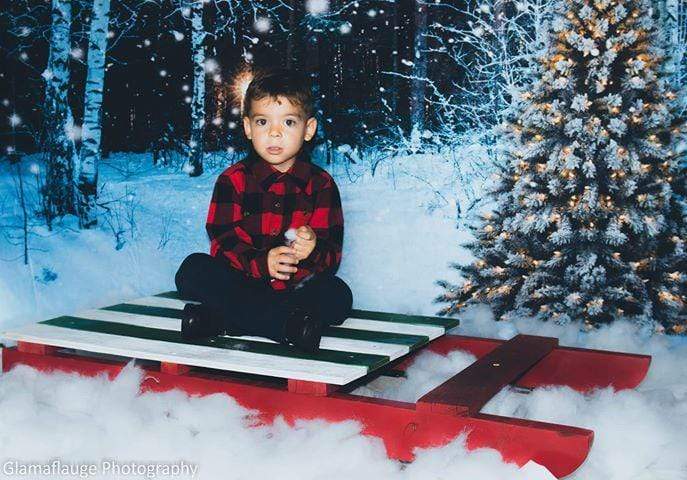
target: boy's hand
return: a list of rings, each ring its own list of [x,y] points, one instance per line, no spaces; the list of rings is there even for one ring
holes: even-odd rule
[[[267,260],[269,272],[271,277],[281,280],[289,280],[292,273],[296,273],[297,269],[295,266],[299,260],[297,259],[295,249],[287,246],[280,246],[271,249],[268,253]]]
[[[309,225],[305,225],[298,228],[296,232],[296,238],[291,246],[295,251],[296,259],[301,260],[307,259],[314,249],[316,244],[316,235],[313,229]]]

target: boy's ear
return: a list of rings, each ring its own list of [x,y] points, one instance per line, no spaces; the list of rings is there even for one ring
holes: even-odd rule
[[[243,118],[243,122],[244,132],[246,136],[250,141],[251,138],[251,133],[250,118],[245,116]]]
[[[307,120],[306,124],[305,141],[310,141],[314,136],[316,132],[317,128],[317,121],[315,117],[312,117]]]

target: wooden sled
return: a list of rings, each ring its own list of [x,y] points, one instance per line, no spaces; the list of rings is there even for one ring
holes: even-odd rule
[[[354,310],[344,325],[326,328],[319,354],[309,355],[260,337],[218,337],[189,343],[180,338],[180,316],[184,303],[174,291],[73,315],[60,317],[4,332],[1,337],[18,342],[16,347],[2,349],[3,372],[20,363],[44,371],[58,370],[89,375],[104,373],[113,379],[132,357],[145,372],[140,391],[163,391],[178,388],[195,395],[225,392],[244,407],[260,411],[259,420],[266,424],[281,414],[291,425],[296,419],[357,420],[363,425],[363,433],[383,439],[389,457],[412,462],[415,449],[443,446],[465,432],[468,449],[486,447],[498,450],[506,461],[522,466],[531,460],[545,466],[558,478],[571,474],[585,461],[592,444],[594,432],[583,428],[479,413],[481,408],[504,387],[511,384],[524,392],[544,385],[565,385],[580,392],[610,386],[617,390],[637,387],[648,372],[651,356],[564,347],[560,347],[556,338],[518,335],[507,341],[445,334],[459,323],[454,319]],[[419,353],[426,350],[442,354],[461,349],[477,356],[477,361],[413,403],[360,396],[349,392],[382,375],[401,376]]]

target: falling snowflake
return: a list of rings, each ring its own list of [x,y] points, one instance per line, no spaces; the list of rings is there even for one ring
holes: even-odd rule
[[[253,54],[250,52],[245,52],[244,55],[244,59],[249,62],[250,61],[253,59]]]
[[[77,141],[81,140],[83,132],[82,127],[78,125],[65,125],[64,129],[67,137],[73,141]]]
[[[37,163],[33,163],[29,166],[29,170],[32,174],[37,175],[40,173],[40,167]]]
[[[10,103],[9,99],[6,98],[2,100],[2,105],[7,107],[8,105],[9,107]]]
[[[183,165],[182,169],[184,173],[190,174],[194,172],[195,172],[195,170],[194,166],[187,162]]]
[[[159,75],[162,77],[166,77],[167,75],[167,71],[163,69],[159,71]]]
[[[375,17],[377,15],[377,11],[373,9],[369,9],[371,10],[368,10],[367,15],[370,17]]]
[[[480,12],[481,11],[484,13],[488,13],[490,12],[490,8],[488,4],[481,4],[479,8],[480,8]]]
[[[237,125],[236,122],[231,121],[231,122],[228,123],[228,128],[233,129],[235,129]]]
[[[329,0],[306,0],[306,11],[312,15],[317,15],[325,13],[329,10]]]
[[[28,60],[28,54],[24,52],[23,51],[20,55],[20,59],[25,61]]]
[[[186,96],[184,99],[185,103],[190,104],[192,100],[193,99],[189,96]]]
[[[114,38],[115,34],[115,32],[110,30],[109,32],[108,30],[107,37],[109,39]]]
[[[339,28],[340,33],[345,34],[347,34],[351,32],[352,28],[352,24],[349,22],[344,22]]]
[[[70,52],[71,57],[75,59],[82,59],[84,55],[83,49],[79,47],[74,47]]]
[[[9,116],[9,122],[12,127],[15,127],[21,124],[21,118],[15,113],[13,113],[13,114]]]
[[[216,72],[219,67],[218,63],[215,59],[211,58],[207,58],[209,59],[206,59],[203,65],[206,73],[212,73]]]
[[[402,63],[407,66],[412,67],[414,64],[415,63],[411,61],[406,59],[401,59],[401,63]]]
[[[269,31],[271,28],[271,21],[269,18],[265,17],[260,17],[255,20],[255,21],[253,25],[254,29],[258,32],[264,33]]]
[[[238,107],[234,107],[231,109],[231,113],[234,115],[238,115],[240,113],[240,109]]]
[[[182,91],[187,92],[188,92],[190,88],[188,84],[183,84],[181,88],[182,88]]]
[[[220,117],[215,117],[212,121],[213,125],[218,126],[222,124],[223,119]]]
[[[172,33],[176,41],[182,41],[185,37],[183,33],[175,30],[171,32]]]
[[[149,46],[151,45],[151,41],[148,39],[144,39],[144,42],[143,42],[145,46]]]
[[[12,154],[15,152],[15,148],[13,146],[10,146],[6,147],[6,153],[11,155]]]

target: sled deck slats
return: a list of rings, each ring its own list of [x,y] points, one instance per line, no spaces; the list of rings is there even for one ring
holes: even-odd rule
[[[460,322],[456,319],[413,315],[353,309],[349,319],[344,325],[351,328],[348,322],[352,320],[367,320],[371,326],[377,325],[380,331],[398,331],[396,330],[382,330],[384,323],[393,324],[392,328],[401,329],[400,325],[408,325],[413,333],[422,331],[417,327],[422,327],[426,328],[425,332],[433,333],[439,336],[448,330],[457,326]],[[166,292],[155,296],[163,298],[180,300],[185,303],[190,301],[181,300],[177,292]],[[413,327],[417,330],[412,331]],[[432,339],[437,337],[429,337]]]
[[[157,307],[150,308],[140,305],[120,304],[98,310],[90,310],[79,312],[78,317],[88,319],[115,322],[132,325],[145,326],[166,330],[180,330],[181,310],[174,310],[166,311]],[[321,348],[341,351],[376,354],[387,356],[392,360],[406,354],[410,351],[410,347],[400,342],[396,344],[376,342],[374,338],[374,332],[368,335],[368,339],[349,339],[337,336],[338,331],[331,334],[327,331],[322,339]],[[227,336],[223,338],[233,338],[271,344],[277,344],[272,340],[264,337],[244,336]],[[412,337],[414,340],[413,345],[422,341],[421,337]]]
[[[525,335],[520,334],[490,352],[423,397],[417,402],[418,408],[434,412],[461,415],[467,414],[472,415],[478,414],[481,408],[504,387],[515,382],[559,345],[556,338]]]
[[[325,361],[304,359],[295,357],[281,357],[277,360],[273,355],[269,355],[217,347],[200,343],[182,343],[174,344],[164,341],[77,330],[38,323],[23,327],[20,332],[6,332],[3,337],[14,340],[53,345],[58,347],[69,348],[134,358],[255,374],[308,380],[336,384],[345,384],[367,374],[367,368],[363,366],[337,364]]]
[[[3,338],[17,341],[155,361],[182,366],[199,367],[284,378],[296,381],[315,382],[336,385],[346,385],[403,356],[420,348],[458,324],[457,320],[357,310],[343,324],[326,328],[317,354],[308,354],[266,338],[250,336],[221,336],[195,341],[185,341],[180,334],[180,320],[184,303],[194,303],[179,298],[176,292],[167,292],[158,295],[145,297],[106,307],[79,312],[74,315],[58,317],[2,333]]]

